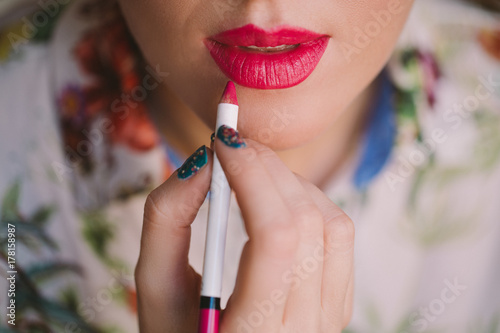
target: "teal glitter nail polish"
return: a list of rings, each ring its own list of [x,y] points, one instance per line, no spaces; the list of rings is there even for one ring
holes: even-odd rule
[[[241,138],[238,132],[234,129],[228,126],[224,125],[221,125],[217,131],[217,137],[226,145],[233,148],[237,148],[246,147],[245,143]]]
[[[196,152],[191,155],[183,164],[179,169],[177,174],[179,179],[186,179],[191,177],[198,173],[198,172],[203,166],[207,164],[208,161],[206,147],[204,144],[203,146],[196,150]]]

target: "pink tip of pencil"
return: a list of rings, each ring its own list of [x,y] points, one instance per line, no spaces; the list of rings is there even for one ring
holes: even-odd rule
[[[220,103],[227,103],[231,104],[238,105],[237,97],[234,83],[232,81],[228,81],[220,101]]]

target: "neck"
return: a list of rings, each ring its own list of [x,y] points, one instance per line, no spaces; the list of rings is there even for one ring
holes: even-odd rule
[[[152,99],[151,116],[159,131],[171,147],[185,159],[198,148],[204,144],[210,146],[210,136],[213,131],[204,124],[189,107],[186,106],[174,93],[169,90],[167,86],[163,85]]]
[[[364,122],[376,89],[376,80],[362,92],[351,104],[320,136],[305,144],[295,148],[277,152],[278,155],[282,160],[292,171],[301,175],[320,188],[325,186],[327,181],[332,178],[343,165],[356,151],[358,140],[363,131]],[[164,87],[157,98],[158,102],[153,108],[152,119],[168,143],[185,158],[203,144],[210,145],[210,135],[213,131],[202,122],[191,109],[190,109],[171,92],[168,87]]]

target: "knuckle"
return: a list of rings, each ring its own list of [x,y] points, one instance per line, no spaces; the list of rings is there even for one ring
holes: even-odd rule
[[[135,283],[138,294],[140,294],[151,295],[152,289],[151,291],[149,287],[152,285],[148,279],[148,274],[144,270],[144,269],[140,259],[136,266],[134,271],[134,275]]]
[[[354,224],[350,218],[345,214],[341,214],[335,218],[325,224],[325,228],[327,243],[328,248],[337,251],[344,251],[346,252],[352,250],[354,246],[355,231]]]
[[[298,247],[299,241],[299,231],[292,224],[285,222],[272,222],[274,223],[269,223],[258,232],[256,242],[262,249],[268,253],[281,258],[290,258],[294,256]]]
[[[141,260],[139,260],[135,267],[134,272],[134,279],[137,289],[141,288],[144,283],[143,284],[143,279],[145,276],[145,274],[143,274],[143,268],[142,270]]]
[[[321,213],[313,204],[306,203],[299,206],[294,209],[293,216],[293,220],[297,227],[300,231],[300,234],[303,239],[309,239],[316,238],[320,235],[322,235],[324,226],[323,217]]]
[[[160,193],[158,189],[154,189],[146,198],[144,210],[144,227],[152,227],[157,226],[162,228],[167,226],[170,227],[177,227],[182,228],[190,225],[196,216],[198,210],[196,206],[197,201],[202,200],[194,192],[190,197],[191,200],[177,202],[175,204],[164,198],[164,193]],[[161,221],[165,221],[167,223],[162,223]]]
[[[294,214],[294,222],[300,227],[305,229],[309,229],[313,228],[317,230],[318,228],[313,227],[323,225],[323,219],[322,215],[318,209],[313,205],[315,204],[304,202],[295,205]]]
[[[144,210],[145,220],[154,221],[158,218],[164,217],[168,217],[170,214],[168,205],[162,205],[160,210],[159,198],[160,196],[158,189],[154,189],[147,197],[145,203]]]
[[[331,220],[341,215],[345,215],[345,213],[336,205],[331,201],[326,200],[318,204],[319,209],[323,212],[327,220]]]
[[[137,287],[141,282],[141,275],[140,262],[139,260],[134,269],[134,280]]]

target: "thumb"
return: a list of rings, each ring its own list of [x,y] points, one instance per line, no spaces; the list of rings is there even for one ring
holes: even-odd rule
[[[170,313],[175,318],[174,312],[186,310],[182,307],[192,307],[190,297],[198,305],[199,299],[200,276],[190,267],[188,260],[191,232],[191,225],[204,201],[210,186],[212,158],[212,151],[203,145],[164,183],[149,194],[145,204],[140,254],[135,273],[139,304],[139,311],[145,313],[159,313],[165,321],[165,314]],[[159,322],[152,318],[150,322]]]

